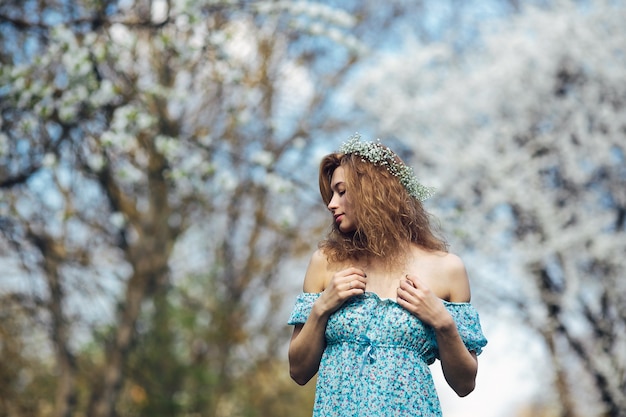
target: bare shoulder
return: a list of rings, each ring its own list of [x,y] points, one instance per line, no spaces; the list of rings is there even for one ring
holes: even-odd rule
[[[418,259],[423,259],[418,264],[423,276],[427,277],[430,286],[440,297],[452,302],[469,302],[471,296],[468,275],[463,260],[456,254],[440,251],[429,251],[421,249],[417,249]]]
[[[440,265],[443,270],[447,274],[451,275],[456,276],[462,275],[466,277],[466,269],[463,260],[457,255],[453,253],[447,253],[445,252],[440,254],[438,257],[440,260]]]
[[[324,290],[328,281],[332,275],[332,267],[323,251],[318,248],[312,255],[309,262],[305,276],[303,287],[303,292],[318,293]]]
[[[461,258],[459,256],[452,253],[447,253],[441,257],[441,265],[442,277],[445,281],[449,290],[449,301],[454,302],[469,302],[471,298],[471,294],[468,275],[465,265]]]

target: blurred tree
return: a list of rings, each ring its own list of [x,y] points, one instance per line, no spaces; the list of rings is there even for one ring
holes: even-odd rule
[[[56,398],[41,398],[40,412],[53,403],[55,416],[68,416],[80,412],[94,417],[116,415],[122,393],[148,412],[177,410],[172,400],[180,366],[172,358],[172,329],[168,329],[167,311],[162,311],[172,279],[210,266],[214,304],[209,306],[213,334],[209,338],[218,394],[233,389],[229,381],[240,344],[250,343],[248,332],[272,319],[282,294],[276,275],[280,259],[310,244],[295,232],[314,225],[315,217],[295,218],[295,210],[306,212],[310,200],[297,201],[294,186],[314,132],[333,122],[326,108],[326,90],[341,81],[344,72],[357,57],[359,42],[343,33],[356,22],[350,15],[319,5],[254,2],[249,3],[144,1],[130,2],[31,1],[3,3],[0,9],[2,42],[0,154],[2,199],[2,231],[7,247],[6,258],[19,257],[16,276],[29,276],[33,285],[8,285],[2,290],[32,299],[43,322],[55,357]],[[80,392],[79,341],[104,324],[102,345],[92,353],[98,372],[86,393]],[[324,48],[310,39],[332,33],[336,48],[332,69],[311,73],[306,69],[323,55]],[[136,374],[129,380],[132,361],[152,366],[164,360],[158,370],[167,376]],[[139,359],[131,356],[140,341],[154,348]],[[261,318],[250,315],[256,304],[269,303]],[[170,265],[177,244],[178,269],[173,275]],[[98,310],[98,303],[109,305],[115,299],[116,311]],[[300,49],[290,52],[288,47],[301,41]],[[203,413],[218,415],[211,405]]]
[[[428,45],[409,39],[399,53],[373,58],[378,64],[353,84],[353,96],[365,112],[380,122],[380,134],[404,139],[422,164],[421,175],[436,178],[445,224],[456,223],[456,243],[464,245],[464,252],[477,254],[475,261],[496,266],[497,275],[475,295],[483,299],[496,299],[513,307],[542,336],[553,362],[562,416],[626,416],[626,289],[623,278],[626,273],[626,148],[626,90],[623,82],[626,66],[626,8],[618,3],[598,1],[579,4],[559,2],[543,9],[529,8],[515,18],[484,26],[479,49],[462,54],[443,43]]]
[[[437,2],[443,9],[407,4],[403,1],[305,2],[184,0],[6,0],[0,6],[0,227],[3,261],[10,269],[0,288],[8,303],[32,307],[12,324],[47,334],[53,364],[36,370],[33,381],[44,382],[47,368],[53,368],[55,395],[38,390],[36,411],[11,411],[12,415],[87,415],[91,417],[138,414],[264,415],[295,414],[284,401],[289,395],[286,369],[277,377],[288,329],[275,330],[285,318],[277,314],[287,283],[278,277],[283,260],[309,248],[319,235],[319,218],[309,210],[319,200],[315,195],[316,150],[321,138],[352,133],[357,119],[339,95],[369,49],[393,47],[401,34],[411,30],[424,41],[437,37],[440,29],[431,24],[451,25],[465,9],[455,1]],[[1,370],[10,383],[11,404],[26,403],[36,386],[7,369]],[[266,380],[279,381],[276,391],[261,389]],[[19,346],[23,333],[12,331],[13,346]],[[6,358],[18,351],[7,344]],[[37,366],[40,362],[28,360],[23,367]]]
[[[45,334],[31,330],[36,326],[37,316],[32,310],[32,305],[28,300],[16,299],[15,294],[0,298],[1,307],[0,312],[0,415],[4,416],[25,415],[37,415],[39,407],[38,401],[39,397],[54,398],[54,376],[50,371],[50,361],[37,346],[45,342]]]

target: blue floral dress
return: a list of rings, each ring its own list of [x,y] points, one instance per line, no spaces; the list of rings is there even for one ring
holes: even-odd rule
[[[375,293],[368,292],[349,300],[329,318],[326,329],[326,346],[319,368],[313,417],[414,416],[441,416],[441,409],[429,367],[439,355],[434,331],[394,301],[390,299],[381,299]],[[482,332],[477,311],[468,303],[452,303],[444,301],[445,306],[455,320],[460,336],[468,349],[480,354],[487,341]],[[314,301],[319,297],[320,293],[303,293],[298,296],[288,324],[292,325],[305,323],[311,311]]]

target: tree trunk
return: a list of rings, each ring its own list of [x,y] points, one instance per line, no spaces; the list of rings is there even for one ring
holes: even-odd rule
[[[560,311],[561,313],[561,297],[564,290],[564,282],[559,282],[553,277],[545,266],[546,265],[536,264],[530,267],[536,280],[537,286],[540,291],[540,296],[547,312],[547,321],[542,328],[538,329],[545,341],[549,351],[555,372],[555,386],[559,399],[561,408],[560,417],[577,417],[575,404],[571,396],[571,392],[567,378],[567,373],[562,363],[561,357],[558,346],[558,338],[560,334],[561,322]]]
[[[137,210],[135,204],[125,196],[108,171],[103,174],[100,179],[110,198],[112,205],[123,212],[137,235],[136,242],[125,247],[125,258],[132,267],[133,273],[128,281],[123,301],[119,306],[117,327],[112,341],[107,345],[106,354],[107,361],[105,365],[102,388],[99,393],[93,393],[89,417],[112,417],[123,385],[124,371],[129,352],[136,337],[136,324],[140,314],[143,302],[168,283],[168,263],[172,248],[180,231],[169,226],[168,220],[173,211],[168,203],[168,186],[163,174],[167,162],[149,145],[151,138],[139,138],[144,139],[145,149],[149,152],[148,179],[147,187],[149,208],[141,212]]]
[[[61,239],[55,239],[43,232],[38,232],[28,227],[27,237],[41,253],[42,259],[41,263],[45,276],[49,294],[47,310],[50,315],[50,337],[55,351],[57,371],[58,375],[54,403],[54,417],[69,417],[73,415],[77,397],[75,380],[77,371],[75,358],[69,347],[70,333],[70,328],[63,309],[65,302],[65,291],[59,275],[60,265],[67,261],[68,253]]]

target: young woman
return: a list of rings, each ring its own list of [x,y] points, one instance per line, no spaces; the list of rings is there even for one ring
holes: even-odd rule
[[[432,194],[432,190],[420,184],[411,170],[388,148],[377,142],[364,142],[355,134],[338,152],[326,156],[320,164],[319,183],[322,198],[333,216],[333,229],[312,256],[304,279],[303,292],[297,299],[288,324],[295,326],[289,348],[290,374],[297,383],[304,385],[319,371],[313,416],[441,416],[440,404],[428,366],[439,358],[447,383],[462,397],[474,390],[478,355],[487,342],[482,333],[477,313],[470,303],[470,288],[464,265],[460,258],[448,252],[446,243],[434,234],[422,202]]]

